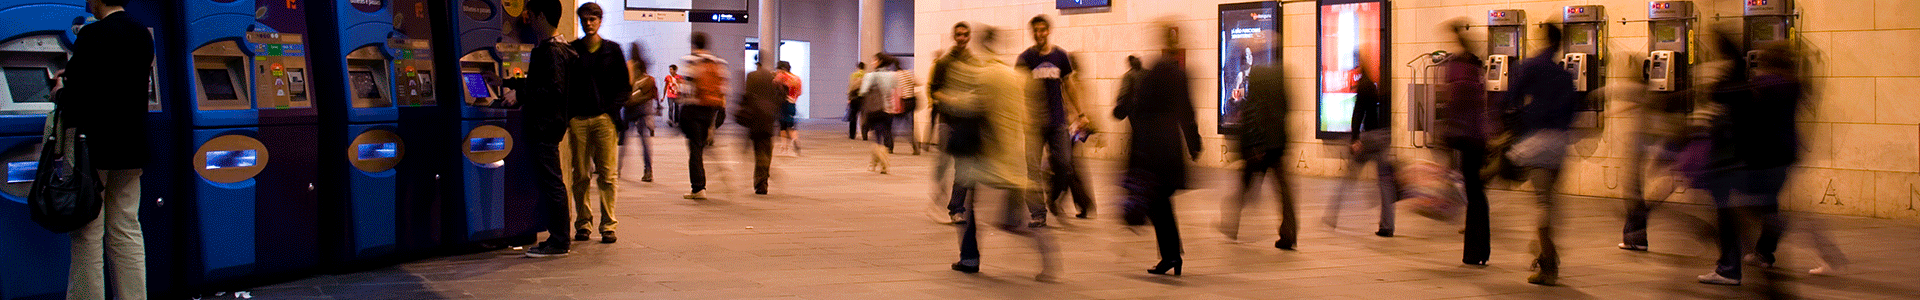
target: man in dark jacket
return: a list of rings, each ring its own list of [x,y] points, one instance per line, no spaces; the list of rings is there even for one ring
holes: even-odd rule
[[[82,28],[74,45],[71,59],[62,73],[69,87],[59,89],[56,98],[68,125],[87,136],[90,152],[88,159],[97,170],[105,188],[101,216],[72,233],[71,270],[67,294],[70,299],[103,299],[106,291],[105,258],[108,253],[114,257],[112,275],[115,299],[146,299],[146,270],[144,241],[139,218],[142,173],[149,157],[145,125],[151,69],[154,58],[154,45],[150,31],[135,21],[123,8],[129,0],[88,0],[89,11],[100,20]]]
[[[506,87],[517,90],[523,118],[524,136],[533,140],[533,156],[543,171],[536,173],[537,188],[549,235],[546,241],[527,250],[526,257],[566,256],[570,248],[568,237],[569,220],[567,191],[561,175],[559,156],[559,143],[566,134],[567,71],[577,55],[557,31],[561,8],[558,0],[530,0],[525,6],[531,17],[531,24],[536,34],[547,38],[539,42],[532,52],[532,61],[526,77],[509,79],[504,82]]]
[[[600,197],[598,203],[601,214],[599,229],[603,243],[617,242],[615,231],[618,222],[614,216],[616,181],[619,176],[617,167],[619,135],[610,112],[618,112],[633,90],[625,58],[618,43],[606,40],[597,35],[603,11],[598,4],[589,2],[576,9],[584,35],[569,45],[580,55],[568,73],[571,94],[567,98],[568,123],[572,163],[572,195],[575,211],[575,241],[588,241],[593,217],[588,195],[590,183],[597,183]]]
[[[1549,47],[1536,56],[1525,60],[1520,64],[1511,89],[1505,96],[1505,108],[1521,102],[1518,133],[1521,138],[1508,157],[1536,157],[1516,162],[1530,168],[1530,180],[1537,191],[1537,204],[1542,211],[1538,220],[1539,256],[1536,260],[1537,273],[1529,278],[1527,282],[1542,285],[1554,285],[1557,280],[1558,255],[1553,239],[1553,223],[1559,219],[1558,211],[1554,206],[1556,189],[1565,147],[1569,142],[1567,132],[1579,104],[1573,85],[1573,76],[1557,62],[1562,33],[1558,25],[1546,24],[1542,28],[1546,33]]]
[[[768,193],[768,184],[772,154],[772,138],[778,129],[778,116],[781,112],[787,93],[786,87],[775,81],[776,73],[760,63],[760,68],[747,75],[745,83],[746,91],[735,115],[736,122],[748,129],[748,137],[752,144],[755,162],[754,177],[755,194],[764,195]]]
[[[1126,214],[1129,224],[1138,225],[1146,219],[1153,225],[1161,260],[1149,273],[1162,274],[1181,266],[1183,252],[1171,202],[1173,194],[1188,187],[1188,160],[1198,158],[1201,145],[1193,108],[1188,78],[1177,47],[1177,33],[1169,25],[1162,25],[1166,47],[1160,59],[1143,79],[1143,87],[1134,98],[1124,99],[1113,109],[1113,117],[1130,121],[1131,128],[1125,186],[1129,191]]]
[[[1239,135],[1240,154],[1245,161],[1241,174],[1241,190],[1224,208],[1220,230],[1231,239],[1237,239],[1240,211],[1252,203],[1255,192],[1260,187],[1262,176],[1272,176],[1275,182],[1280,220],[1279,238],[1274,245],[1278,249],[1293,250],[1297,240],[1298,229],[1294,198],[1283,162],[1288,138],[1286,131],[1289,105],[1286,93],[1282,68],[1270,65],[1261,65],[1252,67],[1247,78],[1249,82],[1246,97],[1239,112],[1243,132]]]

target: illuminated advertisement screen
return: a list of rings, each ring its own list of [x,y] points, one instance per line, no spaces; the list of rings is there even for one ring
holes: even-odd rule
[[[1101,7],[1111,6],[1111,0],[1056,0],[1056,9],[1069,9],[1078,8]]]
[[[1351,134],[1353,123],[1352,117],[1357,95],[1354,87],[1363,73],[1382,82],[1391,77],[1382,60],[1387,56],[1390,35],[1386,32],[1389,8],[1384,0],[1321,0],[1317,9],[1318,29],[1318,46],[1316,136],[1321,139],[1344,138]],[[1389,84],[1381,83],[1376,85],[1381,97],[1387,97]]]
[[[1218,82],[1219,128],[1220,132],[1231,132],[1242,124],[1240,113],[1241,104],[1246,98],[1246,93],[1249,82],[1247,77],[1254,67],[1276,63],[1278,56],[1278,21],[1279,10],[1277,2],[1251,2],[1247,3],[1220,4],[1219,8],[1220,18],[1218,38],[1220,52]]]

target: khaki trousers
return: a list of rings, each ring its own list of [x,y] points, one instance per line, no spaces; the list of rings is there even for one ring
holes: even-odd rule
[[[147,299],[147,277],[143,236],[139,219],[142,168],[121,170],[99,170],[100,178],[104,185],[105,195],[101,215],[91,223],[71,233],[71,259],[67,299],[106,299],[106,275],[105,258],[111,257],[113,264],[111,272],[116,299]]]
[[[571,194],[575,209],[575,228],[586,231],[593,222],[589,195],[589,183],[597,183],[599,188],[599,205],[601,213],[599,232],[612,231],[616,229],[617,221],[614,216],[615,208],[615,183],[618,177],[617,148],[618,134],[609,115],[602,114],[594,117],[574,118],[569,120],[572,175]]]

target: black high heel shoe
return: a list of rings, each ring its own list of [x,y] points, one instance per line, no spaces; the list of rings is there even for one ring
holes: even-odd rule
[[[1162,275],[1166,275],[1170,269],[1173,275],[1181,275],[1182,271],[1182,260],[1175,260],[1169,261],[1163,260],[1152,269],[1146,271],[1151,274]]]

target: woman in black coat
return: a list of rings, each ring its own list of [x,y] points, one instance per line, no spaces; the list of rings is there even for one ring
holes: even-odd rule
[[[1181,62],[1176,33],[1169,26],[1163,26],[1166,47],[1161,56],[1137,87],[1142,87],[1133,98],[1122,98],[1113,111],[1116,118],[1129,121],[1131,126],[1129,156],[1124,186],[1129,192],[1126,207],[1126,220],[1131,225],[1142,225],[1150,220],[1155,229],[1161,260],[1149,273],[1165,274],[1171,269],[1174,275],[1180,274],[1182,249],[1170,197],[1179,190],[1187,188],[1187,158],[1197,158],[1200,145],[1187,75]]]

